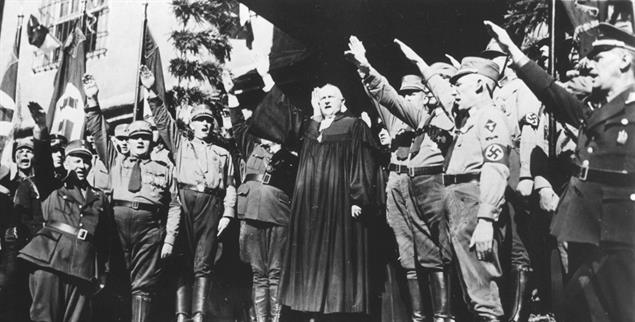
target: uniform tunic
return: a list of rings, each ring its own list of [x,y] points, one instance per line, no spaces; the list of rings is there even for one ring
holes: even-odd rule
[[[159,133],[167,148],[174,157],[174,169],[175,177],[181,187],[179,192],[184,212],[183,220],[184,232],[183,239],[187,254],[193,262],[194,277],[210,276],[217,244],[217,227],[221,216],[233,218],[235,214],[236,194],[233,182],[234,169],[231,155],[227,150],[219,146],[195,138],[190,140],[179,131],[175,122],[159,98],[150,98],[149,103],[155,119]]]
[[[133,295],[150,296],[157,292],[162,272],[162,266],[160,260],[161,249],[164,243],[173,244],[178,233],[181,209],[178,198],[176,182],[173,178],[173,171],[169,166],[161,162],[147,159],[139,160],[131,156],[122,156],[118,154],[113,143],[109,138],[106,132],[105,120],[99,110],[94,108],[87,113],[87,128],[93,131],[98,154],[108,170],[113,191],[114,215],[118,230],[120,243],[124,253],[124,260],[129,271]],[[136,162],[140,165],[142,182],[140,190],[136,192],[129,192],[128,187],[133,168]],[[156,206],[159,211],[153,212],[148,210],[116,205],[118,201],[139,203]]]
[[[451,261],[451,248],[447,234],[447,221],[443,219],[442,208],[443,185],[441,170],[437,174],[412,176],[408,174],[399,174],[391,172],[388,183],[387,220],[395,232],[400,251],[400,262],[404,268],[414,270],[414,249],[410,249],[409,239],[413,240],[416,248],[417,260],[422,267],[442,270],[444,265]],[[438,144],[430,133],[428,129],[445,130],[448,134],[446,138],[448,146],[450,138],[449,132],[453,127],[453,122],[438,108],[429,113],[425,106],[416,106],[404,100],[382,75],[372,68],[364,81],[368,92],[377,102],[376,109],[392,135],[400,130],[418,129],[417,134],[412,140],[405,160],[398,160],[397,153],[392,153],[391,160],[396,159],[410,168],[429,167],[442,167],[444,158]],[[404,236],[405,231],[399,221],[394,219],[397,212],[406,216],[405,223],[410,231]]]
[[[325,313],[369,313],[371,309],[371,248],[369,231],[372,220],[374,189],[378,169],[375,162],[376,140],[364,122],[360,119],[338,114],[328,128],[318,132],[320,123],[313,121],[302,122],[301,114],[289,105],[282,104],[256,110],[253,116],[252,131],[255,135],[292,145],[295,138],[303,137],[297,176],[292,201],[288,251],[285,257],[280,288],[281,302],[294,310]],[[351,205],[359,205],[364,211],[362,218],[352,219]]]
[[[248,132],[251,121],[245,121],[241,109],[230,106],[230,114],[234,136],[241,154],[245,157],[245,176],[270,175],[270,185],[257,180],[247,180],[240,185],[237,192],[237,215],[241,221],[240,242],[241,258],[252,266],[253,278],[253,298],[256,315],[263,318],[270,314],[267,308],[269,305],[273,316],[280,307],[278,299],[278,288],[281,272],[283,255],[287,245],[289,220],[291,209],[291,197],[297,169],[298,157],[278,144],[261,139]],[[262,101],[260,105],[276,104],[277,100],[288,100],[278,88],[273,88]],[[279,149],[274,153],[273,149],[274,145]]]
[[[579,168],[601,171],[608,175],[630,176],[630,179],[602,181],[602,176],[586,177],[582,170],[571,178],[552,222],[551,231],[559,240],[584,245],[588,248],[584,253],[583,264],[574,273],[566,290],[565,305],[566,318],[571,321],[590,321],[591,316],[604,316],[613,321],[635,321],[635,233],[635,182],[632,178],[635,169],[635,89],[628,87],[601,107],[593,110],[560,86],[534,62],[529,62],[519,67],[518,74],[558,120],[580,128],[577,145],[572,161]]]
[[[445,204],[449,222],[451,241],[459,266],[464,288],[469,296],[473,310],[479,317],[496,318],[503,315],[499,291],[496,281],[502,274],[496,242],[493,247],[494,257],[484,261],[479,260],[474,249],[469,247],[471,238],[479,218],[494,221],[494,228],[501,213],[509,171],[507,163],[511,144],[511,136],[506,124],[506,119],[502,112],[492,106],[483,106],[470,108],[467,120],[457,131],[453,149],[449,156],[446,173],[450,175],[473,174],[480,178],[479,182],[474,181],[447,185]]]
[[[88,299],[100,283],[104,283],[112,242],[114,225],[112,221],[111,209],[106,196],[102,191],[88,186],[85,197],[71,176],[63,182],[53,180],[53,169],[50,157],[50,146],[48,141],[34,140],[34,163],[35,177],[42,200],[42,211],[46,224],[20,252],[19,257],[33,265],[34,269],[31,273],[29,286],[33,300],[30,312],[33,321],[85,321],[89,319],[90,313]],[[69,226],[84,233],[75,235],[57,228],[61,224]]]

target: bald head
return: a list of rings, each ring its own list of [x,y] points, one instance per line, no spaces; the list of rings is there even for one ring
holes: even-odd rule
[[[341,111],[345,101],[343,97],[342,93],[339,88],[331,84],[327,84],[319,89],[318,101],[318,105],[323,116],[323,117],[327,118],[332,117],[336,114]]]

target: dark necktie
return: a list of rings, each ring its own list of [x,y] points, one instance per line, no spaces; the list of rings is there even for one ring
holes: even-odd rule
[[[141,178],[140,159],[137,159],[135,162],[134,166],[133,166],[128,185],[128,190],[131,192],[138,192],[141,188],[142,179]]]

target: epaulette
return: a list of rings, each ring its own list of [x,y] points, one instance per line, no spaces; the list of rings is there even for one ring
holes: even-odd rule
[[[628,97],[627,98],[625,102],[625,104],[629,104],[635,102],[635,91],[631,92],[630,92]]]

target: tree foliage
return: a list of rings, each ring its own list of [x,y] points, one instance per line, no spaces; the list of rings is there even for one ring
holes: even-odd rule
[[[220,78],[224,62],[228,59],[231,49],[228,36],[233,25],[234,15],[231,10],[235,4],[234,0],[172,0],[173,13],[179,22],[179,28],[172,31],[170,39],[174,47],[179,52],[178,56],[169,62],[169,72],[179,80],[179,84],[170,91],[169,96],[176,106],[206,104],[216,109],[221,109],[220,100],[217,89],[221,83]]]
[[[515,38],[522,41],[524,35],[537,28],[540,24],[549,22],[549,1],[541,0],[508,0],[508,8],[505,17],[504,25],[507,31]]]

